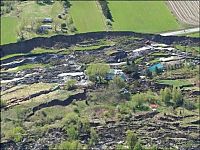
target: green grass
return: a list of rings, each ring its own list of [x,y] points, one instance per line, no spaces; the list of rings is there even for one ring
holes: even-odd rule
[[[195,51],[200,53],[200,47],[196,46],[197,47],[192,46],[194,47],[186,46],[187,47],[180,45],[175,45],[175,48],[181,50],[182,51],[193,52],[195,49]]]
[[[70,14],[72,17],[75,25],[79,33],[87,32],[100,31],[104,31],[106,28],[106,26],[103,19],[104,19],[104,17],[97,5],[97,2],[93,1],[71,1],[72,6],[71,6],[70,10]]]
[[[1,17],[1,45],[10,43],[14,43],[17,42],[17,28],[19,23],[17,18],[16,17],[12,17],[8,16],[9,17]]]
[[[166,31],[175,30],[180,28],[180,26],[177,22],[174,16],[171,14],[164,1],[113,1],[109,1],[109,7],[111,11],[114,22],[113,23],[113,29],[116,30],[124,30],[140,32],[157,33],[163,32]]]
[[[42,68],[49,66],[48,64],[26,64],[21,66],[20,66],[15,70],[13,71],[20,71],[28,69],[39,68],[43,67]]]
[[[0,61],[4,60],[17,56],[25,56],[27,54],[21,53],[17,53],[8,55],[5,56],[0,58]]]
[[[197,33],[193,33],[187,34],[186,35],[184,34],[179,36],[183,36],[194,37],[200,37],[200,32],[195,32]]]
[[[185,79],[179,79],[175,80],[158,80],[158,83],[168,85],[174,86],[178,87],[183,86],[191,85],[191,82]]]

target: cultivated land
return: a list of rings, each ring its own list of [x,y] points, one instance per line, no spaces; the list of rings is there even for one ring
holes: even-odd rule
[[[186,24],[195,26],[199,26],[199,20],[200,22],[199,18],[200,8],[199,1],[167,1],[166,3],[168,4],[171,9],[174,15],[175,14],[177,16],[180,21]]]
[[[113,29],[116,30],[124,30],[140,32],[159,33],[165,31],[167,31],[176,30],[180,28],[180,26],[176,20],[176,18],[172,15],[167,7],[163,1],[152,1],[154,2],[148,1],[131,1],[121,2],[113,1],[109,1],[109,7],[111,11],[114,22],[113,23]]]
[[[106,30],[106,26],[104,21],[104,17],[102,13],[100,8],[98,7],[97,2],[93,1],[71,1],[72,7],[71,5],[70,12],[70,13],[74,21],[74,23],[79,33],[80,32],[87,32],[100,31],[104,31]]]

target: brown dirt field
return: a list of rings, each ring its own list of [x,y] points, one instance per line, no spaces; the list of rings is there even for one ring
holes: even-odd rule
[[[178,20],[186,24],[190,25],[199,26],[199,21],[200,21],[199,19],[200,15],[199,17],[200,10],[199,1],[168,1],[166,2],[169,7],[174,15],[177,16]]]

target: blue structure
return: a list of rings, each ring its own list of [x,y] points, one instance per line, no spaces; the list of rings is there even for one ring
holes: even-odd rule
[[[120,77],[123,81],[127,81],[127,77],[126,76],[121,70],[111,69],[109,73],[108,72],[105,79],[108,80],[113,80],[115,76],[116,77]]]
[[[159,64],[156,64],[152,66],[151,65],[148,69],[150,70],[148,71],[155,72],[156,68],[156,66],[159,70],[163,70],[163,65],[161,63],[157,63]]]

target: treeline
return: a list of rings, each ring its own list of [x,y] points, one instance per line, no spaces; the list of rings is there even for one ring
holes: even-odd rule
[[[113,19],[112,15],[108,6],[108,1],[106,0],[98,0],[99,3],[102,9],[103,13],[106,18],[111,20],[112,22],[113,20]]]

